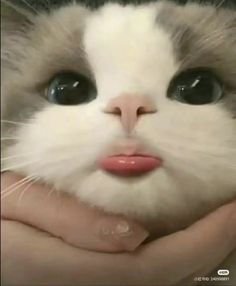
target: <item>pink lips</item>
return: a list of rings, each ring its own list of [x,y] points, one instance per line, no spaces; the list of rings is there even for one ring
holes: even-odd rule
[[[162,160],[161,159],[157,157],[138,155],[127,156],[125,155],[118,155],[114,156],[106,157],[99,162],[99,166],[104,170],[113,174],[121,176],[135,176],[144,174],[153,170],[157,168],[162,164]]]

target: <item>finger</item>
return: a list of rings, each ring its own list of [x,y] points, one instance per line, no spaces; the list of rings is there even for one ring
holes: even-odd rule
[[[140,251],[140,262],[142,264],[142,269],[149,270],[149,277],[158,277],[159,280],[171,285],[176,282],[202,269],[206,269],[211,270],[222,262],[236,247],[236,202],[223,206],[214,212],[191,226],[185,230],[172,234],[157,240],[142,247]]]
[[[39,184],[32,184],[24,194],[19,202],[19,198],[27,185],[26,183],[24,186],[20,187],[11,194],[5,197],[2,206],[2,216],[8,219],[20,221],[34,226],[61,238],[72,245],[87,249],[116,252],[123,251],[132,251],[145,240],[148,235],[147,231],[143,227],[132,221],[128,221],[121,217],[108,215],[94,208],[89,207],[82,203],[78,200],[64,193],[51,192],[51,189]],[[6,173],[2,175],[2,191],[23,178],[22,177],[11,173]]]
[[[2,268],[2,277],[5,285],[46,285],[109,285],[135,285],[139,278],[135,268],[135,264],[133,256],[129,253],[119,254],[114,254],[94,252],[83,250],[73,247],[54,237],[50,237],[31,227],[14,221],[3,221],[2,226],[2,259],[3,263]]]

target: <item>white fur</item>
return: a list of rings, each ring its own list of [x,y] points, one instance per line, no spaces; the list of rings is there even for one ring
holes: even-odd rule
[[[178,68],[170,36],[154,22],[157,12],[152,5],[134,7],[130,6],[108,5],[97,13],[92,13],[87,19],[84,35],[84,45],[88,60],[95,77],[98,91],[98,98],[89,104],[76,106],[64,106],[52,105],[38,113],[31,119],[30,124],[19,129],[18,136],[23,139],[8,150],[9,155],[30,153],[24,161],[33,163],[17,169],[27,175],[35,174],[58,189],[75,194],[83,200],[111,212],[125,214],[144,221],[155,220],[165,221],[170,231],[190,223],[211,209],[236,196],[236,153],[235,149],[236,135],[235,122],[220,104],[194,106],[172,101],[166,97],[167,86]],[[113,176],[99,169],[97,162],[101,157],[112,152],[117,144],[131,140],[141,145],[145,150],[162,158],[164,162],[163,167],[147,175],[136,178],[124,178]],[[125,93],[143,95],[152,98],[157,106],[158,113],[141,116],[129,139],[125,133],[117,116],[104,113],[103,109],[110,99]]]

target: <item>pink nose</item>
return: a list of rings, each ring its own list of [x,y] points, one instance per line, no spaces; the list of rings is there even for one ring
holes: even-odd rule
[[[124,130],[129,132],[133,129],[137,122],[138,118],[142,115],[149,113],[155,113],[157,110],[154,103],[147,97],[135,95],[121,95],[110,100],[106,108],[105,107],[105,112],[114,114],[120,116],[121,122],[124,129]]]

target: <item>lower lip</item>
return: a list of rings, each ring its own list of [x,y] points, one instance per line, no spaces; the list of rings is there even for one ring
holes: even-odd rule
[[[159,167],[160,167],[162,163],[161,159],[156,157],[142,156],[136,155],[138,156],[113,156],[102,159],[99,163],[100,167],[105,171],[109,172],[116,175],[123,176],[135,176],[142,175],[154,170]]]

